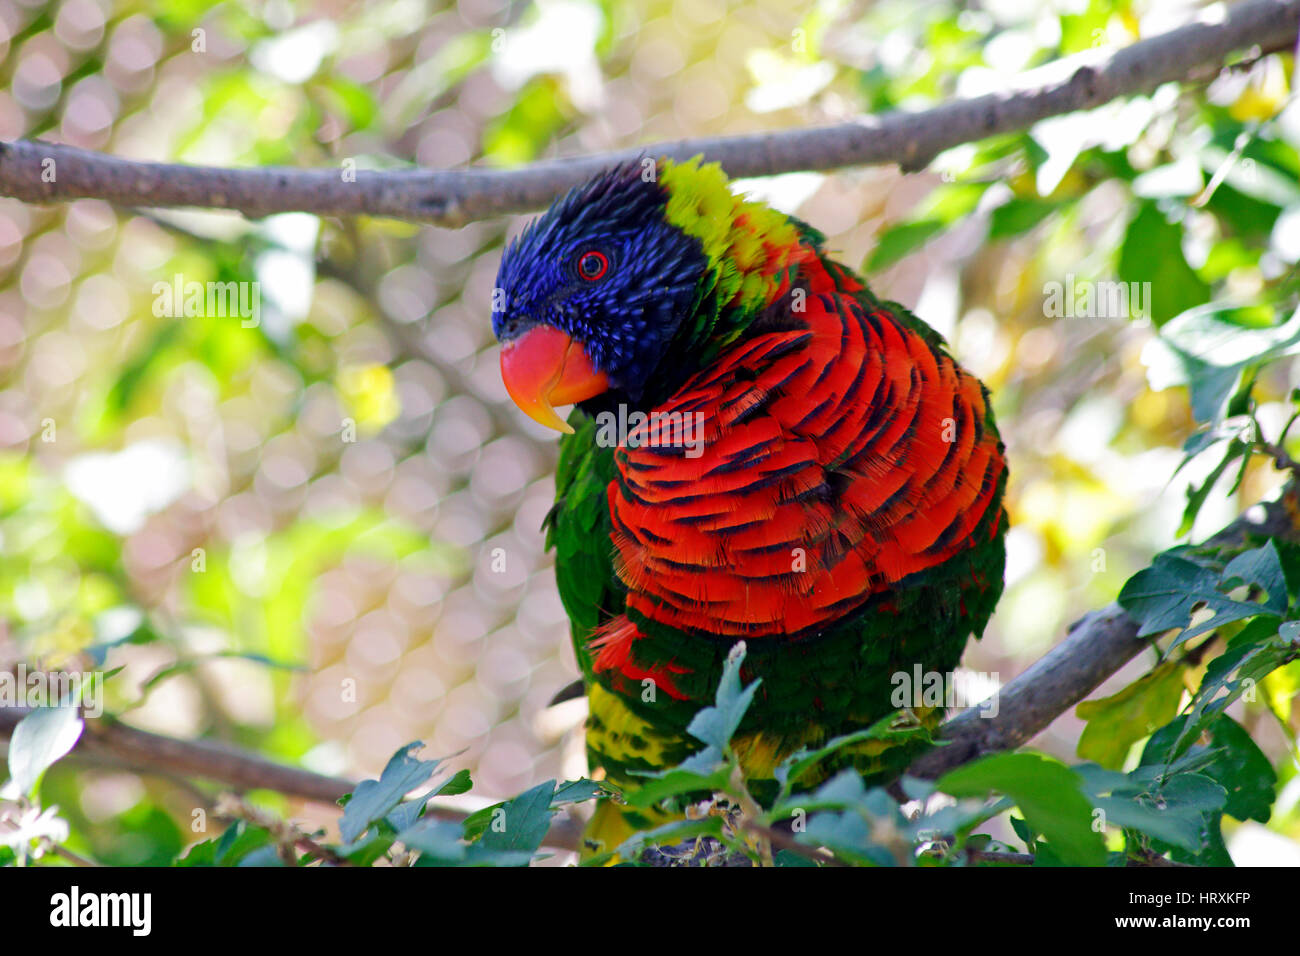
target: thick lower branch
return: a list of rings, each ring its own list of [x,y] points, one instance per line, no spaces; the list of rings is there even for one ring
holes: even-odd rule
[[[1072,626],[1067,638],[1000,690],[996,716],[984,717],[979,706],[969,708],[946,722],[939,736],[950,743],[921,755],[908,769],[910,775],[932,779],[953,768],[985,754],[1009,750],[1028,742],[1062,714],[1088,696],[1107,678],[1152,643],[1149,638],[1138,638],[1138,625],[1115,603],[1101,610],[1090,612]],[[1300,539],[1298,487],[1293,483],[1279,500],[1254,507],[1208,541],[1220,545],[1240,542],[1249,536]]]
[[[296,210],[336,217],[361,214],[455,226],[492,216],[536,209],[615,162],[644,155],[685,159],[701,153],[738,177],[876,164],[898,164],[906,170],[920,169],[944,149],[996,135],[1024,130],[1048,117],[1099,106],[1118,97],[1146,93],[1166,82],[1202,79],[1218,71],[1230,54],[1249,48],[1280,49],[1293,47],[1300,22],[1300,0],[1250,0],[1230,6],[1219,22],[1199,21],[1111,52],[1095,51],[1030,71],[1008,92],[949,102],[925,111],[868,116],[840,125],[735,136],[687,139],[618,152],[542,162],[513,170],[395,171],[272,168],[230,169],[130,161],[65,146],[29,141],[0,144],[0,194],[34,203],[93,197],[128,206],[159,207],[188,206],[237,210],[251,217]]]

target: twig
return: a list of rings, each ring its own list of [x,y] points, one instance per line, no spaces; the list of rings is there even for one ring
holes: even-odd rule
[[[1255,441],[1254,446],[1274,460],[1275,466],[1280,470],[1289,471],[1293,474],[1300,473],[1300,466],[1281,445],[1263,441]]]
[[[1031,854],[1006,851],[989,851],[974,849],[965,849],[965,853],[969,861],[973,863],[983,862],[1022,866],[1033,866],[1036,858]]]
[[[81,856],[61,845],[50,841],[46,841],[46,848],[52,853],[66,860],[75,866],[91,868],[100,867],[105,865]]]
[[[1169,868],[1190,867],[1194,864],[1178,862],[1162,856],[1154,851],[1147,849],[1141,849],[1136,856],[1130,856],[1126,861],[1125,866],[1131,868],[1151,867],[1156,868]]]
[[[244,821],[268,831],[275,841],[282,860],[289,866],[297,866],[297,861],[293,856],[294,848],[300,849],[309,857],[338,866],[352,866],[351,862],[327,847],[321,845],[310,835],[289,821],[257,808],[239,797],[226,794],[219,799],[215,817],[227,822]]]
[[[1166,82],[1196,80],[1221,69],[1229,54],[1251,47],[1266,49],[1294,40],[1300,21],[1300,0],[1250,0],[1229,6],[1219,23],[1198,21],[1114,51],[1092,51],[1027,72],[1009,91],[948,102],[925,111],[868,116],[840,125],[732,136],[688,139],[615,152],[541,162],[511,170],[457,170],[229,169],[133,161],[35,140],[0,144],[0,193],[33,203],[92,197],[127,206],[188,206],[237,210],[254,217],[295,210],[333,216],[369,215],[455,226],[492,216],[535,209],[613,163],[646,155],[685,159],[700,153],[721,163],[734,176],[759,176],[799,170],[826,170],[855,165],[896,164],[909,171],[923,168],[935,155],[954,146],[1028,128],[1047,117],[1096,107],[1119,97],[1145,93]]]
[[[837,858],[828,850],[802,843],[790,834],[779,829],[764,826],[746,819],[735,821],[739,827],[759,839],[765,841],[771,846],[781,850],[786,850],[817,863],[834,867],[843,867],[849,865]],[[766,865],[771,865],[770,859]]]

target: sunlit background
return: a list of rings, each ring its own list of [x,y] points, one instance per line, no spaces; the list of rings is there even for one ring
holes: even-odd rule
[[[375,775],[396,748],[416,738],[472,772],[479,801],[502,799],[546,778],[582,775],[581,704],[546,706],[577,673],[540,526],[552,500],[556,438],[513,408],[500,381],[488,306],[503,239],[523,222],[494,219],[454,230],[383,221],[117,209],[97,200],[36,207],[0,199],[0,662],[123,669],[107,682],[108,709],[139,727],[180,737],[211,736],[334,775]],[[501,166],[692,136],[805,126],[1004,88],[1011,76],[1062,56],[1151,34],[1185,21],[1192,7],[1176,2],[813,3],[617,2],[137,2],[0,3],[0,139],[45,138],[132,158],[219,165],[359,168]],[[1271,127],[1278,174],[1229,178],[1206,206],[1194,203],[1242,130],[1275,115],[1289,96],[1289,54],[1211,84],[1158,92],[945,154],[920,175],[880,169],[782,176],[741,185],[817,226],[846,264],[868,268],[876,292],[909,305],[948,337],[957,356],[991,387],[1011,461],[1008,592],[968,667],[1010,679],[1061,637],[1071,620],[1112,600],[1127,577],[1176,540],[1187,486],[1209,470],[1197,461],[1173,478],[1192,425],[1185,388],[1152,389],[1152,323],[1045,314],[1046,282],[1121,278],[1155,283],[1156,321],[1223,290],[1258,294],[1300,260],[1300,186],[1285,174],[1300,142],[1300,115],[1293,106]],[[46,787],[98,859],[119,863],[165,861],[188,842],[192,795],[174,781],[105,768],[57,768]],[[1237,825],[1228,841],[1239,862],[1300,860],[1291,706],[1300,675],[1294,666],[1279,679],[1290,731],[1261,705],[1240,715],[1284,776],[1273,823]],[[256,328],[234,316],[157,315],[158,288],[180,282],[257,281],[261,306]],[[1278,486],[1279,474],[1255,464],[1233,496],[1216,489],[1194,531],[1202,537]],[[1037,744],[1072,761],[1081,723],[1067,714]],[[1295,371],[1266,381],[1263,420],[1281,425]],[[324,812],[266,793],[266,804],[310,818]],[[1139,674],[1150,658],[1128,667],[1112,688]]]

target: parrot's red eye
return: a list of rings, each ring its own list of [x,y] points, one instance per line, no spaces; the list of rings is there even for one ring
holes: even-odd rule
[[[582,254],[578,259],[577,268],[580,276],[587,281],[596,281],[603,277],[608,269],[608,259],[602,252],[591,250]]]

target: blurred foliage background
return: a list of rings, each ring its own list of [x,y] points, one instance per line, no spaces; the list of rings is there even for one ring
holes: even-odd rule
[[[398,746],[418,738],[472,771],[480,801],[508,797],[541,779],[583,774],[579,707],[546,705],[577,674],[539,527],[553,497],[554,436],[522,417],[503,392],[489,325],[489,298],[503,238],[522,223],[491,220],[452,230],[373,220],[121,210],[95,200],[40,207],[0,199],[0,665],[119,669],[106,683],[108,710],[147,730],[222,739],[331,774],[374,775]],[[1199,6],[1170,0],[932,2],[596,1],[275,0],[248,3],[0,0],[0,138],[47,138],[126,157],[233,166],[502,166],[683,137],[803,126],[1002,89],[1016,74],[1092,48],[1129,43],[1185,22]],[[1205,479],[1213,461],[1176,469],[1195,426],[1186,391],[1161,374],[1150,343],[1170,317],[1208,299],[1242,297],[1264,305],[1258,323],[1294,297],[1300,248],[1300,110],[1291,94],[1293,56],[1284,51],[1200,85],[1176,86],[946,153],[920,175],[882,169],[784,175],[741,185],[822,229],[843,262],[868,269],[876,292],[907,304],[948,337],[958,357],[990,385],[1011,458],[1008,588],[991,628],[965,664],[1008,680],[1049,647],[1082,612],[1111,602],[1125,579],[1178,539],[1186,491]],[[52,770],[44,792],[74,826],[69,846],[111,863],[165,862],[191,841],[192,794],[182,782],[65,762]],[[1300,673],[1292,664],[1263,699],[1236,712],[1279,768],[1283,791],[1270,825],[1244,823],[1227,834],[1236,861],[1300,862],[1294,699]],[[230,316],[159,317],[155,284],[182,280],[258,282],[263,313],[255,329]],[[1151,282],[1151,320],[1050,314],[1050,282]],[[1277,487],[1281,474],[1256,460],[1235,489],[1214,488],[1192,533],[1201,537]],[[1260,422],[1279,431],[1300,373],[1283,361],[1257,383]],[[1082,723],[1067,715],[1038,744],[1071,759]],[[268,793],[258,800],[309,821],[333,815]],[[1114,690],[1150,666],[1148,658],[1107,683]]]

